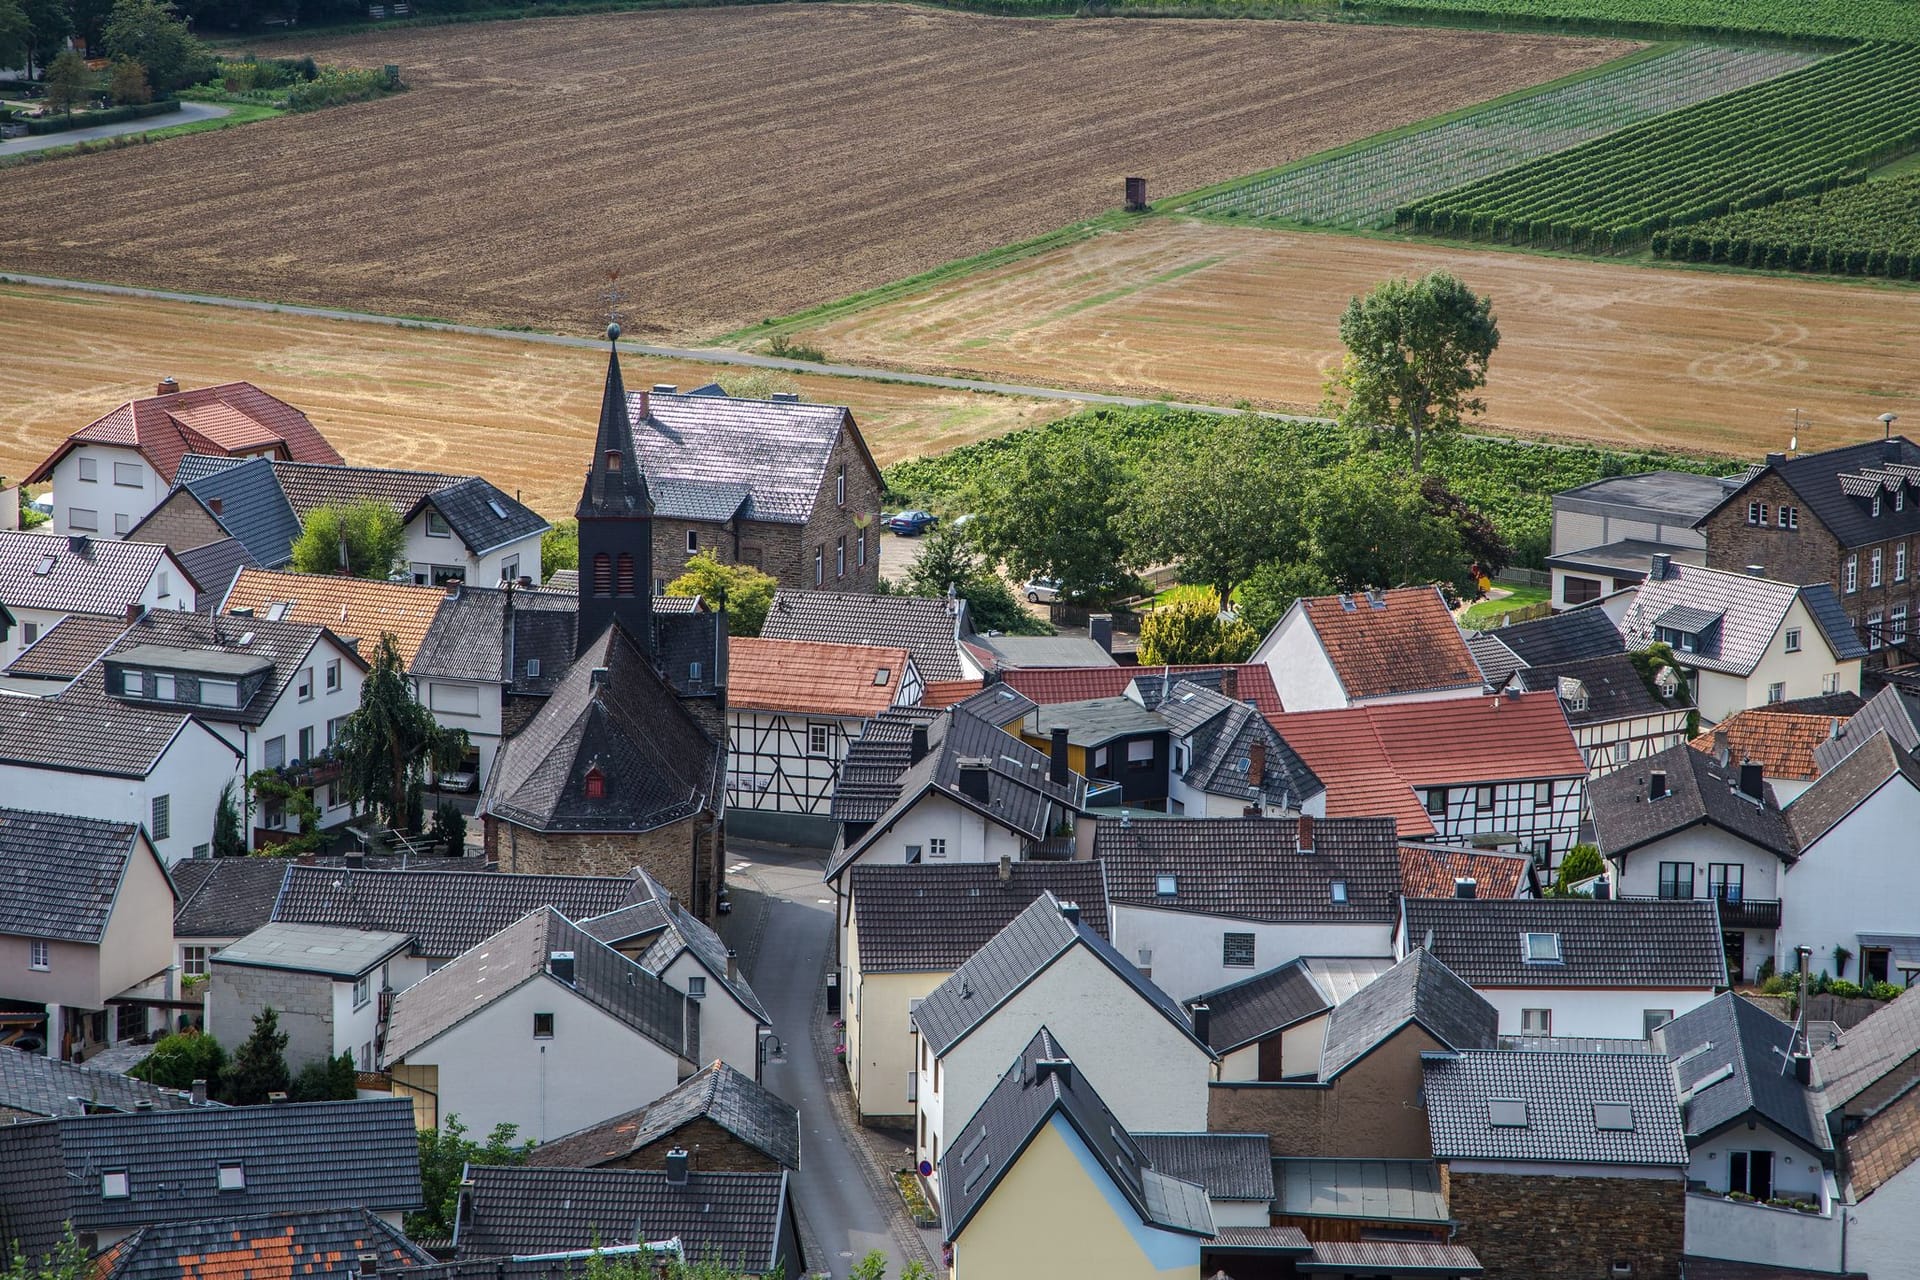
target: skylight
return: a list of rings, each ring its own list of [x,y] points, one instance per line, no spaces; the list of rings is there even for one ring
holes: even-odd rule
[[[1172,874],[1158,874],[1156,878],[1156,895],[1168,897],[1175,896],[1177,892],[1177,877]]]
[[[241,1161],[221,1161],[218,1165],[218,1189],[222,1191],[237,1191],[246,1189],[244,1165]]]
[[[1528,1127],[1527,1103],[1522,1100],[1506,1100],[1496,1099],[1489,1102],[1489,1124],[1494,1127]]]
[[[103,1172],[101,1176],[101,1195],[103,1199],[127,1198],[130,1194],[129,1175],[125,1170]]]
[[[55,563],[55,558],[51,555],[40,558],[32,572],[37,576],[45,576],[50,573]]]
[[[882,687],[888,685],[891,675],[890,667],[878,667],[875,672],[873,679],[873,686]]]
[[[498,518],[504,520],[508,518],[508,513],[498,501],[494,499],[488,499],[488,506]]]
[[[1342,880],[1335,880],[1330,883],[1331,901],[1336,904],[1344,904],[1348,902],[1347,884]]]
[[[1593,1106],[1595,1127],[1600,1130],[1632,1131],[1635,1127],[1632,1107],[1630,1103],[1618,1102],[1595,1102]]]
[[[1560,935],[1556,933],[1526,933],[1522,935],[1523,949],[1523,959],[1526,963],[1541,964],[1563,964]]]

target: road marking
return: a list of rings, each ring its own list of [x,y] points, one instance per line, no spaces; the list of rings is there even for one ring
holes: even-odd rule
[[[825,898],[817,898],[816,903],[824,905],[831,905],[833,900]]]

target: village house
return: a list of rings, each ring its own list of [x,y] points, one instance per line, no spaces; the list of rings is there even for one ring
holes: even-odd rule
[[[1693,708],[1677,685],[1670,694],[1644,678],[1625,653],[1549,666],[1520,668],[1507,678],[1504,687],[1511,692],[1552,691],[1558,696],[1576,740],[1588,762],[1589,778],[1594,778],[1684,741]]]
[[[1196,1030],[1220,1058],[1214,1078],[1228,1082],[1272,1082],[1318,1079],[1328,1019],[1335,1005],[1349,998],[1393,967],[1393,960],[1378,957],[1315,957],[1295,959],[1256,975],[1184,1000]]]
[[[640,1108],[544,1143],[528,1153],[527,1164],[536,1167],[579,1168],[666,1169],[669,1152],[680,1151],[702,1170],[775,1172],[800,1169],[801,1133],[799,1110],[724,1062],[717,1059],[660,1098]]]
[[[761,1075],[766,1038],[773,1031],[772,1017],[739,969],[737,953],[643,868],[634,873],[648,897],[644,908],[630,908],[581,922],[583,930],[700,1005],[700,1041],[705,1058],[723,1061],[757,1081]],[[641,909],[659,913],[660,924],[634,919]]]
[[[1830,769],[1883,729],[1897,748],[1910,753],[1920,746],[1920,695],[1895,683],[1889,683],[1846,716],[1832,710],[1824,712],[1837,722],[1827,740],[1814,747],[1815,776]]]
[[[1845,1199],[1845,1262],[1851,1271],[1876,1277],[1901,1274],[1912,1266],[1916,1222],[1920,1222],[1920,1087],[1920,1004],[1902,996],[1842,1033],[1835,1044],[1815,1048],[1811,1065],[1812,1099],[1823,1127],[1839,1149]]]
[[[1641,650],[1656,642],[1671,646],[1676,663],[1686,670],[1701,720],[1712,725],[1746,708],[1835,692],[1859,692],[1861,662],[1870,652],[1855,631],[1832,588],[1822,580],[1805,586],[1746,573],[1668,563],[1656,558],[1620,625],[1629,647]]]
[[[85,534],[66,538],[15,531],[0,531],[0,605],[15,624],[0,635],[0,667],[9,663],[63,620],[72,617],[123,621],[143,611],[193,611],[198,603],[197,585],[167,548],[158,544],[98,540]]]
[[[94,1280],[198,1280],[208,1272],[229,1267],[243,1268],[248,1280],[354,1280],[376,1266],[383,1273],[432,1263],[432,1255],[407,1239],[402,1230],[363,1208],[291,1210],[148,1226],[98,1258]]]
[[[986,669],[961,643],[971,632],[964,600],[802,590],[784,585],[775,595],[760,638],[907,649],[922,680],[932,684],[981,679]]]
[[[285,1058],[294,1073],[313,1063],[349,1055],[358,1071],[374,1071],[381,1015],[392,993],[391,963],[412,947],[409,937],[401,933],[311,925],[268,923],[214,952],[205,962],[210,979],[205,1002],[206,1031],[226,1046],[244,1043],[258,1015],[272,1008],[287,1039]]]
[[[1235,701],[1247,702],[1264,715],[1275,716],[1284,710],[1273,682],[1272,670],[1264,664],[1197,664],[1124,667],[1108,663],[1094,666],[1020,669],[1004,673],[1002,681],[1040,707],[1126,696],[1144,705],[1156,684],[1164,697],[1177,680],[1206,686]]]
[[[892,706],[918,704],[924,685],[906,649],[738,637],[729,640],[727,805],[730,825],[737,835],[827,847],[839,830],[830,814],[841,762],[872,717]]]
[[[1421,587],[1297,599],[1255,650],[1250,661],[1269,666],[1281,701],[1289,711],[1301,712],[1390,703],[1471,697],[1482,692],[1485,682],[1438,588]]]
[[[1807,714],[1781,711],[1778,704],[1739,712],[1691,740],[1692,749],[1712,755],[1723,767],[1747,763],[1758,765],[1781,805],[1789,804],[1812,785],[1821,771],[1817,753],[1821,746],[1841,736],[1848,718],[1837,715]]]
[[[131,528],[127,537],[163,543],[203,582],[209,595],[216,594],[225,588],[240,567],[282,568],[291,560],[293,543],[301,534],[301,522],[280,486],[271,459],[256,457],[231,465],[224,465],[176,484],[172,492]],[[202,460],[191,454],[182,464],[186,469]]]
[[[1534,900],[1454,898],[1402,899],[1397,941],[1403,955],[1426,949],[1498,1009],[1500,1033],[1509,1036],[1645,1040],[1658,1025],[1706,1002],[1729,984],[1716,903],[1709,900],[1591,900],[1577,897]]]
[[[160,381],[153,396],[129,401],[71,434],[25,478],[28,485],[53,482],[53,533],[121,538],[165,497],[183,458],[191,453],[243,460],[255,456],[333,465],[344,461],[302,412],[245,381],[183,391],[172,377]]]
[[[1546,563],[1551,575],[1551,599],[1556,610],[1572,609],[1633,586],[1644,579],[1651,555],[1667,554],[1675,564],[1706,564],[1707,537],[1694,526],[1725,498],[1733,484],[1715,477],[1663,470],[1600,479],[1553,495],[1550,545]]]
[[[1407,842],[1400,845],[1401,893],[1407,897],[1474,897],[1513,898],[1538,896],[1532,858],[1514,853],[1465,849]]]

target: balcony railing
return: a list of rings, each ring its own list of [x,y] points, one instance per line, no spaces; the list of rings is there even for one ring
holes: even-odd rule
[[[1776,929],[1780,927],[1782,916],[1781,900],[1751,898],[1718,886],[1705,894],[1697,895],[1698,898],[1717,900],[1722,928],[1727,930]],[[1693,900],[1691,896],[1662,891],[1652,899],[1639,895],[1642,900]]]

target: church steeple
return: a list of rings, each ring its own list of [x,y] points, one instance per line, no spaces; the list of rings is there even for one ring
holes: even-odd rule
[[[616,344],[621,331],[617,323],[608,325],[609,360],[595,445],[578,507],[579,595],[576,653],[584,652],[616,618],[624,623],[647,654],[655,652],[652,612],[653,581],[651,521],[654,507],[633,438],[629,404],[620,369]],[[647,407],[643,396],[639,409],[644,416]]]

